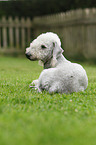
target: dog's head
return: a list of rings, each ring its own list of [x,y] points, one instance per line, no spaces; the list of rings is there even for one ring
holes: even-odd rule
[[[34,42],[30,43],[30,47],[26,48],[26,53],[25,53],[27,58],[33,61],[34,60],[40,60],[44,63],[45,63],[50,60],[51,60],[51,67],[54,67],[56,65],[57,59],[61,54],[63,51],[61,47],[61,43],[59,37],[57,36],[58,35],[51,32],[46,32],[48,33],[44,33],[40,35],[34,40],[32,41]]]

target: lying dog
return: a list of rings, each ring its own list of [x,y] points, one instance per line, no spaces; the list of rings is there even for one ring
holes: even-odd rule
[[[50,94],[55,93],[69,93],[83,91],[87,88],[88,83],[88,79],[85,71],[82,66],[76,63],[72,63],[65,58],[62,54],[63,51],[61,47],[61,43],[59,37],[55,34],[51,32],[47,32],[47,33],[42,34],[35,39],[30,45],[30,47],[26,48],[26,57],[31,60],[40,60],[42,61],[44,65],[44,69],[41,73],[39,79],[32,82],[32,86],[29,87],[34,87],[40,92],[42,92],[44,90],[48,91]],[[36,86],[33,86],[34,85]]]

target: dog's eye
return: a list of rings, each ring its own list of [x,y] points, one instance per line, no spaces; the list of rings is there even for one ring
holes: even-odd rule
[[[44,49],[47,47],[45,45],[41,45],[41,48]]]

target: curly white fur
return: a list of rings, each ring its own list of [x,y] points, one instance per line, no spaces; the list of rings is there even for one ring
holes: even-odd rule
[[[33,60],[40,60],[43,62],[44,66],[44,70],[42,71],[38,80],[34,80],[31,87],[35,87],[40,92],[42,92],[44,90],[48,91],[50,94],[55,93],[69,93],[83,91],[87,88],[88,83],[88,79],[85,71],[82,66],[76,63],[72,63],[65,58],[62,54],[63,51],[61,47],[61,43],[59,37],[55,34],[51,32],[46,32],[48,33],[44,33],[39,36],[31,43],[29,48],[26,48],[26,55],[28,59]],[[32,85],[35,84],[35,86]]]

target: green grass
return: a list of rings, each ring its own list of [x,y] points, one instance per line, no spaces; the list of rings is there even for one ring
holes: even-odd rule
[[[64,94],[57,94],[51,95],[44,91],[41,95],[34,90],[29,88],[29,85],[33,80],[38,78],[41,71],[42,71],[42,67],[39,66],[37,62],[32,62],[24,58],[15,58],[1,57],[0,60],[0,145],[58,145],[96,145],[96,65],[82,64],[86,70],[89,78],[89,83],[88,87],[84,92],[74,93],[68,95]]]

